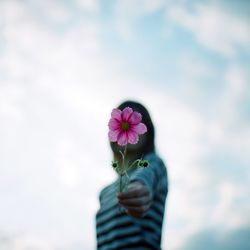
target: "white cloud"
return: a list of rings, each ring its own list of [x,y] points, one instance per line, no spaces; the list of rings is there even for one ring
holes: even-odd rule
[[[193,56],[188,54],[184,55],[182,55],[179,60],[179,66],[181,71],[184,76],[185,74],[185,79],[189,79],[187,81],[189,84],[188,88],[191,84],[191,83],[195,83],[196,84],[198,80],[203,79],[201,80],[206,79],[212,76],[214,77],[214,76],[218,74],[218,70],[212,65],[208,65],[205,61],[199,60]],[[191,90],[194,91],[194,89]]]
[[[240,101],[244,98],[248,98],[250,91],[249,84],[248,84],[250,77],[246,69],[242,65],[238,64],[230,64],[223,73],[224,77],[225,86],[220,96],[215,105],[216,112],[213,117],[208,128],[208,131],[210,142],[215,145],[222,145],[225,149],[229,149],[240,157],[241,161],[245,162],[247,164],[249,161],[249,155],[246,149],[250,147],[250,131],[248,126],[245,122],[239,111],[240,111],[241,107]]]
[[[193,33],[194,36],[201,45],[209,49],[220,53],[229,57],[236,56],[239,48],[244,48],[249,51],[250,38],[250,34],[247,22],[240,18],[232,14],[226,12],[226,10],[216,5],[204,5],[199,4],[199,5],[194,6],[193,11],[188,10],[184,5],[174,5],[167,9],[167,18],[175,22],[179,25],[182,26]]]
[[[159,9],[165,5],[166,5],[166,1],[162,0],[155,0],[157,1],[149,0],[133,0],[135,1],[129,0],[120,0],[122,1],[118,1],[116,7],[117,14],[128,15],[135,17],[141,16],[154,12]]]
[[[215,205],[214,210],[212,217],[213,223],[215,225],[223,225],[224,229],[236,229],[244,226],[248,226],[250,223],[250,217],[241,215],[248,215],[250,212],[250,207],[245,200],[246,196],[249,196],[249,191],[245,189],[245,187],[241,185],[232,183],[233,182],[222,181],[219,186],[218,190],[219,196],[219,202]]]
[[[25,96],[25,91],[24,89],[19,87],[20,86],[8,86],[7,83],[6,84],[0,85],[0,116],[3,116],[8,118],[12,118],[17,121],[22,119],[22,115],[21,110],[19,106],[21,101],[22,101]]]
[[[41,16],[41,19],[43,19],[45,23],[54,24],[52,25],[66,24],[73,18],[72,13],[69,12],[71,11],[68,11],[67,7],[60,3],[60,1],[53,1],[46,0],[37,2],[33,1],[33,3],[35,6],[34,10],[37,12],[38,16]]]
[[[115,9],[114,8],[115,14],[116,30],[124,40],[133,40],[135,34],[134,25],[138,18],[148,15],[155,12],[156,11],[163,8],[166,4],[166,0],[121,0],[116,2]]]
[[[96,13],[99,9],[99,1],[97,0],[76,0],[76,2],[78,5],[82,10]]]
[[[106,115],[101,112],[95,121],[94,112],[98,112],[102,102],[102,93],[97,92],[100,99],[96,99],[96,91],[103,89],[101,85],[105,70],[105,65],[98,58],[97,22],[85,19],[62,34],[57,33],[44,26],[37,17],[30,13],[32,8],[29,4],[13,2],[9,4],[1,1],[1,6],[6,6],[6,12],[2,12],[2,7],[0,17],[3,21],[4,50],[0,57],[0,66],[4,74],[4,83],[0,84],[1,106],[0,114],[1,138],[0,144],[1,152],[6,152],[0,163],[1,191],[11,185],[8,194],[1,192],[1,198],[5,200],[1,209],[2,215],[0,228],[5,228],[9,231],[24,232],[27,237],[15,238],[8,250],[39,249],[56,249],[57,246],[66,249],[79,249],[76,242],[80,241],[83,249],[92,249],[95,243],[94,220],[94,214],[98,206],[98,199],[97,195],[100,187],[113,177],[109,167],[99,171],[100,175],[95,175],[95,169],[100,169],[103,153],[100,153],[101,143],[92,151],[94,147],[90,145],[91,140],[96,141],[99,134],[99,118]],[[54,1],[54,5],[43,6],[41,11],[45,11],[49,6],[51,18],[49,22],[67,22],[68,15],[64,8],[60,13]],[[68,128],[75,122],[69,120],[69,116],[76,121],[76,132]],[[39,238],[44,238],[45,243],[33,239],[32,235]],[[14,211],[16,204],[22,199],[18,211]],[[109,162],[109,153],[105,152],[106,158],[102,161]],[[105,134],[103,146],[107,146]],[[10,16],[9,11],[13,6],[13,11]],[[62,132],[58,138],[58,131]],[[16,157],[9,157],[13,153]],[[82,237],[88,234],[88,238]]]
[[[30,235],[28,236],[24,234],[14,234],[9,235],[5,233],[1,232],[0,233],[0,246],[1,250],[25,250],[29,249],[36,250],[54,250],[56,249],[49,244],[40,239],[37,238]]]

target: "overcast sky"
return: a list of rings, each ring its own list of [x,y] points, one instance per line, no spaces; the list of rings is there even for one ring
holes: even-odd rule
[[[250,74],[250,38],[249,19],[250,5],[248,1],[122,0],[117,1],[107,0],[0,0],[0,250],[95,250],[95,214],[99,208],[98,195],[101,189],[116,177],[110,166],[111,156],[107,135],[108,129],[107,125],[111,110],[124,100],[129,99],[140,101],[149,109],[155,125],[157,151],[167,164],[171,189],[167,201],[162,244],[164,250],[198,250],[215,249],[246,250],[250,248],[249,236],[250,230]]]

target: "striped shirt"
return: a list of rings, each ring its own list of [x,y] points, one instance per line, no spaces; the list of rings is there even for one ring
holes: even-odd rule
[[[126,213],[121,210],[121,206],[117,203],[116,194],[118,190],[119,180],[116,181],[102,190],[99,197],[100,203],[100,208],[96,215],[96,223],[97,245],[97,250],[129,250],[133,249],[140,250],[161,250],[161,240],[163,217],[164,217],[165,203],[168,191],[168,187],[167,170],[162,160],[154,153],[150,153],[143,158],[149,161],[150,165],[146,168],[137,169],[130,172],[130,182],[139,181],[149,188],[153,195],[153,202],[150,208],[144,217],[140,218],[135,218],[126,214]]]

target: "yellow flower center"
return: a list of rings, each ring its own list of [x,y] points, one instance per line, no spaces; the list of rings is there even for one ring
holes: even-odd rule
[[[126,122],[122,122],[121,125],[121,129],[125,131],[129,129],[129,124]]]

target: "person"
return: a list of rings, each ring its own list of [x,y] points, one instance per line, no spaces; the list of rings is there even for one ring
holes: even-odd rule
[[[149,166],[145,168],[134,169],[129,172],[129,182],[127,190],[122,192],[118,192],[119,178],[108,186],[102,189],[99,196],[100,207],[96,214],[96,226],[97,250],[120,250],[124,249],[149,250],[161,250],[162,229],[165,207],[166,199],[168,192],[168,183],[167,170],[165,165],[161,158],[157,155],[155,148],[155,133],[154,126],[148,111],[142,104],[132,101],[125,101],[119,105],[118,109],[123,110],[126,106],[142,114],[142,121],[147,127],[147,133],[141,135],[138,144],[128,144],[127,153],[126,157],[131,164],[135,159],[142,158],[149,161]],[[112,142],[110,143],[113,153],[114,159],[120,162],[122,157],[119,152],[120,148],[117,143]]]

